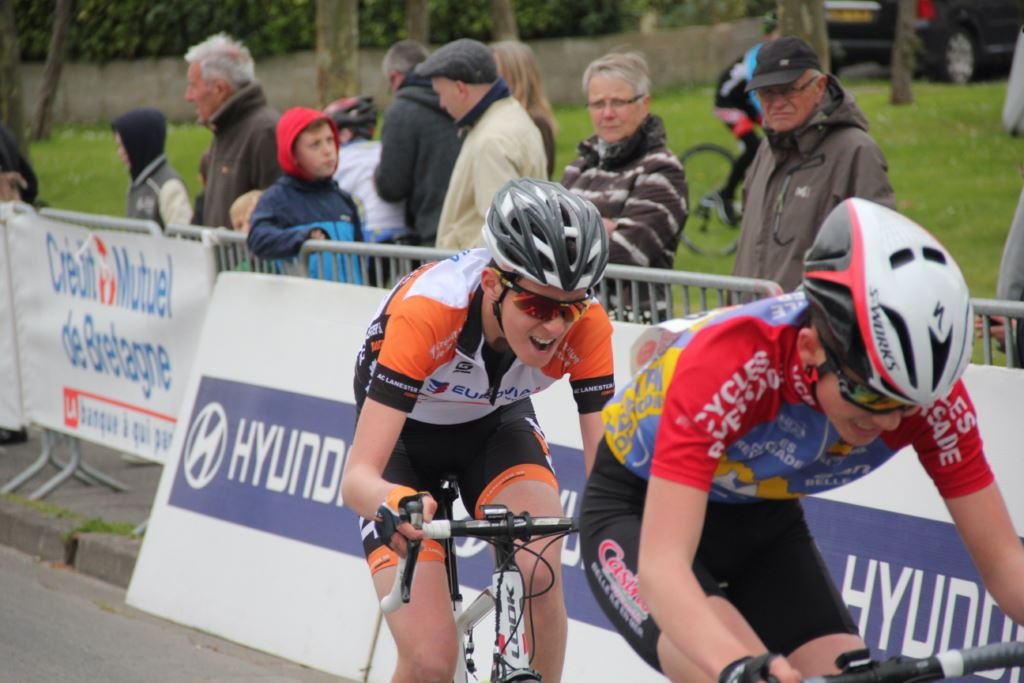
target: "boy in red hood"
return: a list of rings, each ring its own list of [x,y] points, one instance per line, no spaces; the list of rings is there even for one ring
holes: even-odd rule
[[[314,109],[296,107],[286,111],[278,122],[276,130],[278,162],[284,174],[263,193],[251,216],[251,228],[247,240],[248,249],[260,258],[288,258],[296,256],[307,239],[363,240],[357,205],[349,194],[339,189],[333,178],[338,162],[339,132],[330,117]],[[317,256],[310,257],[310,277],[362,284],[358,267],[348,268],[342,258],[335,273],[333,259],[326,259],[322,269]]]

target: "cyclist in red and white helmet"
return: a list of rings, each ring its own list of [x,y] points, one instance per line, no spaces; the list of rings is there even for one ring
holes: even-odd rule
[[[593,293],[608,263],[608,237],[595,205],[553,182],[525,179],[507,182],[494,196],[482,232],[487,248],[466,250],[449,259],[424,266],[401,281],[386,298],[370,326],[355,372],[355,395],[359,414],[343,482],[344,503],[362,516],[362,539],[378,596],[386,595],[393,583],[397,553],[404,552],[406,539],[422,536],[408,524],[400,524],[396,515],[403,499],[422,494],[426,520],[434,514],[443,476],[457,473],[464,507],[476,517],[485,503],[505,504],[510,511],[559,516],[563,514],[549,449],[529,397],[567,375],[577,406],[584,456],[588,468],[603,433],[600,410],[614,390],[611,341],[612,325]],[[423,541],[410,604],[386,617],[399,651],[394,681],[451,681],[454,672],[457,640],[445,580],[442,547],[435,541]],[[531,595],[527,632],[534,634],[532,666],[548,681],[560,681],[568,628],[559,568],[562,544],[543,542],[535,555],[520,553],[516,559]]]
[[[906,446],[912,447],[938,490],[988,590],[1008,617],[1024,624],[1024,552],[984,454],[975,411],[961,378],[972,351],[972,306],[963,277],[949,252],[921,227],[892,210],[859,198],[841,202],[827,217],[805,259],[802,291],[664,324],[636,348],[660,348],[604,408],[605,437],[588,480],[581,516],[581,548],[591,587],[604,612],[634,649],[672,681],[758,682],[772,676],[781,683],[833,672],[838,654],[865,647],[861,636],[828,572],[804,518],[799,498],[847,484],[873,471]]]

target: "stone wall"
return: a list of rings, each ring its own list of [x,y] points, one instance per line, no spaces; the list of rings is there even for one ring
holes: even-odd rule
[[[627,33],[591,38],[572,38],[541,40],[530,42],[540,64],[548,96],[554,104],[582,104],[581,75],[589,62],[610,51],[638,50],[649,60],[654,88],[713,82],[721,69],[759,38],[760,22],[754,18],[730,24],[643,33]],[[171,121],[193,121],[195,109],[184,100],[186,65],[182,57],[103,64],[66,63],[55,103],[55,122],[107,122],[135,106],[153,106],[163,110]],[[314,53],[309,51],[259,60],[256,72],[272,104],[282,110],[290,106],[317,106]],[[364,94],[372,94],[379,103],[386,104],[389,99],[380,65],[385,50],[365,49],[360,51],[360,80]],[[22,66],[27,121],[36,104],[44,65],[27,63]]]

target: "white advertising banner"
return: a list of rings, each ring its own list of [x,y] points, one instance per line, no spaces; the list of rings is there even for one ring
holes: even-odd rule
[[[147,532],[128,593],[128,602],[141,609],[346,678],[377,683],[391,680],[395,650],[385,627],[374,646],[378,609],[363,556],[357,519],[340,498],[340,481],[355,421],[351,372],[368,323],[385,292],[377,289],[284,277],[226,273],[218,278]],[[808,519],[845,601],[876,654],[920,654],[1019,634],[992,604],[914,454],[906,451],[875,473],[827,498],[807,500]],[[609,626],[590,592],[583,571],[599,571],[627,600],[635,596],[635,574],[613,558],[606,566],[582,567],[578,537],[566,539],[562,560],[570,627],[564,680],[662,681]],[[967,374],[990,459],[1006,491],[1023,476],[1012,404],[1005,397],[1024,393],[1024,371],[971,367]],[[566,514],[578,515],[583,484],[577,416],[568,386],[563,381],[534,397],[536,411],[551,445]],[[487,583],[494,564],[482,543],[458,545],[460,575],[467,597]],[[646,327],[615,323],[616,382],[627,380],[631,344]],[[486,621],[477,631],[478,663],[486,669],[487,645],[494,639]],[[1015,524],[1024,529],[1023,499],[1009,495]],[[991,680],[1015,680],[1006,673]]]
[[[22,427],[25,422],[22,409],[21,386],[15,328],[15,320],[13,302],[12,278],[8,246],[6,222],[14,213],[14,203],[0,203],[0,270],[0,379],[0,428],[16,430]]]
[[[162,463],[169,449],[214,278],[212,251],[195,242],[116,232],[95,232],[31,214],[18,214],[7,225],[26,418],[40,425]]]
[[[363,554],[357,518],[339,499],[340,477],[354,425],[353,367],[369,321],[384,295],[384,290],[285,277],[225,273],[218,277],[182,412],[127,597],[131,605],[334,674],[375,683],[390,681],[394,666],[394,646],[385,627],[374,651],[378,608]],[[567,540],[562,562],[571,619],[565,680],[661,681],[608,626],[586,588],[576,537]],[[558,392],[536,406],[552,443],[567,514],[578,514],[582,477],[574,403],[568,389],[557,384]],[[460,576],[469,597],[488,583],[493,563],[485,545],[477,543],[459,546]],[[478,664],[487,668],[486,644],[493,641],[493,622],[486,619],[478,632]],[[569,416],[546,412],[558,402]],[[621,341],[625,353],[632,338],[624,334]]]

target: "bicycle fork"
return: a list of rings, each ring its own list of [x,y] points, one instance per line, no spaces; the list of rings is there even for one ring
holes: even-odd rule
[[[510,683],[518,681],[540,681],[540,675],[530,667],[530,655],[533,645],[526,637],[525,600],[525,586],[522,574],[514,560],[514,544],[510,541],[497,542],[495,560],[497,569],[492,576],[490,592],[494,602],[496,625],[496,639],[491,675],[492,683]]]

